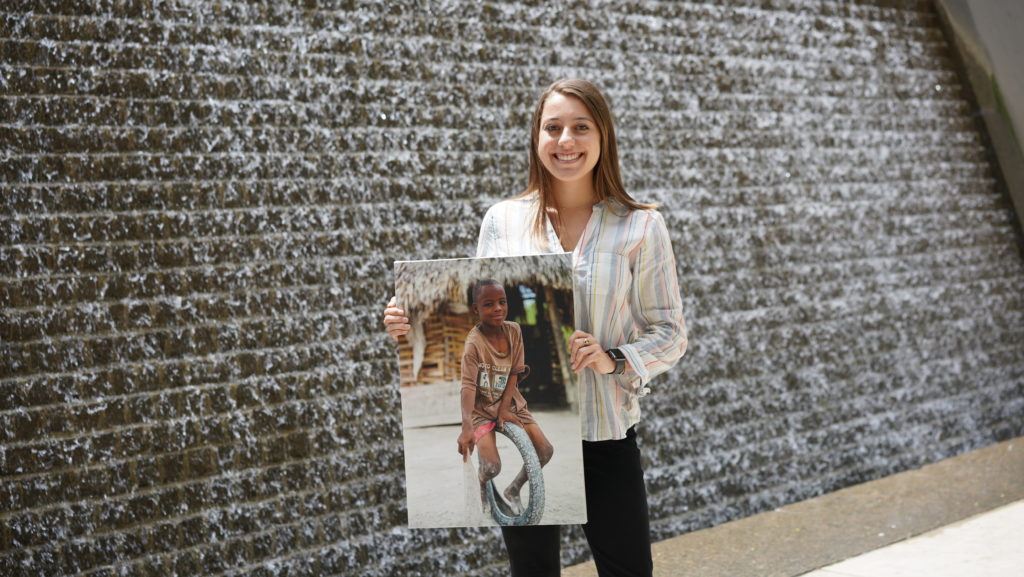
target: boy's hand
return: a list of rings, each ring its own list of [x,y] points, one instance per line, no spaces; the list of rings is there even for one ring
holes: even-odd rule
[[[471,455],[475,446],[475,442],[472,429],[468,429],[464,428],[459,436],[457,441],[458,445],[458,451],[463,457],[463,462],[467,461]]]
[[[502,428],[505,422],[510,422],[522,428],[525,428],[523,424],[517,416],[511,410],[507,409],[499,409],[497,423],[498,429]]]

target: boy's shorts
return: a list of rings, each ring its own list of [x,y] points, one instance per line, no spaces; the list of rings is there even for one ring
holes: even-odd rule
[[[496,427],[496,421],[490,421],[481,425],[480,425],[474,429],[474,443],[478,443],[479,439],[491,431]]]

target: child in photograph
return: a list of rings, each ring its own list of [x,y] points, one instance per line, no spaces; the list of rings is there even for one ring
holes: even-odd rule
[[[485,512],[489,510],[486,494],[486,484],[500,473],[501,463],[496,444],[494,428],[506,422],[512,422],[522,427],[530,437],[542,467],[549,462],[553,454],[553,448],[527,407],[526,401],[517,386],[529,373],[529,367],[524,364],[524,349],[521,329],[517,323],[506,320],[508,308],[505,290],[502,284],[492,279],[484,279],[474,284],[472,309],[479,319],[479,323],[467,334],[462,361],[462,385],[461,389],[462,431],[458,438],[458,447],[464,461],[469,458],[475,446],[479,448],[479,476],[481,495]],[[525,465],[502,493],[513,514],[519,515],[523,509],[520,494],[521,489],[528,479]]]

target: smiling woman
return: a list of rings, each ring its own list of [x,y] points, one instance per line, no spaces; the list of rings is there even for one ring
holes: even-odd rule
[[[477,257],[500,257],[572,251],[575,332],[571,336],[570,362],[578,374],[587,521],[583,526],[600,575],[652,575],[653,567],[649,538],[648,506],[635,428],[640,421],[639,399],[649,392],[650,379],[672,367],[686,351],[687,341],[673,248],[665,222],[654,206],[637,202],[625,190],[621,180],[612,114],[599,88],[582,79],[556,81],[541,94],[532,118],[528,185],[520,195],[490,207],[481,223]],[[560,574],[559,528],[556,524],[524,527],[501,527],[514,576],[556,576]],[[487,310],[481,310],[481,327],[498,336],[505,323],[499,290],[479,295],[490,299]],[[389,333],[396,339],[408,333],[406,313],[392,302],[386,307],[384,321]],[[499,348],[504,338],[490,344],[481,336],[481,348]],[[459,444],[473,440],[467,433]]]
[[[596,128],[596,124],[584,105],[578,98],[555,93],[547,101],[541,121],[541,129],[538,139],[538,155],[543,166],[559,181],[570,182],[589,177],[600,156],[600,133]]]
[[[576,244],[589,216],[589,207],[597,200],[612,198],[630,210],[654,209],[655,205],[637,202],[626,192],[621,179],[613,118],[606,99],[592,83],[578,79],[566,79],[555,82],[542,93],[533,114],[528,185],[518,198],[526,198],[536,194],[540,207],[533,216],[532,234],[535,240],[543,240],[547,221],[551,222],[564,250],[571,251]]]

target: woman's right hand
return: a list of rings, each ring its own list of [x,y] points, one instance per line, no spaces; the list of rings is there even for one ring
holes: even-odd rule
[[[397,342],[401,336],[405,335],[412,329],[403,309],[397,307],[397,297],[393,296],[390,300],[384,312],[384,323],[387,333]]]

